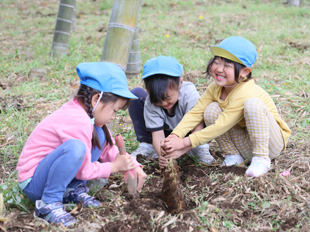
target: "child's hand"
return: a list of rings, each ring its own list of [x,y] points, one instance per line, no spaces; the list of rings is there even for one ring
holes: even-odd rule
[[[183,149],[185,147],[186,147],[183,140],[185,140],[180,138],[177,135],[173,134],[171,135],[169,135],[164,141],[163,145],[161,146],[166,154],[169,153],[171,153],[175,151]]]
[[[135,169],[137,177],[137,191],[140,193],[144,184],[145,180],[147,176],[144,172],[141,167],[136,167]]]
[[[123,171],[127,171],[135,168],[135,164],[131,156],[127,154],[126,155],[122,155],[118,154],[113,162],[111,162],[111,173],[113,173]]]
[[[161,154],[164,156],[166,155],[166,139],[170,137],[170,138],[175,137],[179,138],[177,135],[173,134],[170,135],[166,138],[160,141]]]
[[[163,157],[168,161],[171,157],[172,159],[176,159],[180,158],[183,154],[186,154],[183,152],[183,148],[182,150],[178,150],[170,153],[165,153],[167,154]]]
[[[170,158],[174,159],[178,159],[180,157],[184,154],[184,151],[182,150],[179,150],[175,151],[171,153],[167,153],[164,155],[159,156],[159,164],[160,168],[162,168],[168,165],[168,162]]]
[[[168,165],[168,161],[163,155],[159,155],[159,164],[160,168],[163,168]]]

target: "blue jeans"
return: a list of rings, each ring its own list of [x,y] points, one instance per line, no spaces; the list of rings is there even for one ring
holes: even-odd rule
[[[146,129],[144,117],[144,106],[145,100],[148,95],[148,94],[143,88],[139,87],[136,87],[130,91],[132,93],[139,98],[138,99],[130,102],[130,104],[128,108],[129,115],[133,123],[134,129],[137,139],[138,142],[145,142],[151,144],[152,144],[152,133]],[[164,130],[165,137],[169,136],[171,132],[171,130]]]
[[[86,152],[86,147],[84,143],[76,139],[71,139],[62,144],[49,154],[40,162],[33,175],[32,179],[23,191],[25,194],[31,201],[42,200],[46,203],[62,202],[63,195],[67,187],[74,188],[81,183],[86,183],[86,181],[76,179],[74,177],[80,168],[84,160]],[[91,150],[91,162],[95,162],[99,159],[105,143],[105,136],[102,128],[93,125],[97,132],[102,149],[97,148],[97,147]]]
[[[131,90],[131,91],[134,95],[138,97],[138,99],[130,102],[130,104],[128,108],[129,115],[133,123],[134,129],[137,139],[137,141],[142,142],[144,142],[152,144],[152,136],[151,132],[147,131],[146,129],[144,117],[144,106],[145,100],[148,95],[148,94],[143,88],[137,87]]]

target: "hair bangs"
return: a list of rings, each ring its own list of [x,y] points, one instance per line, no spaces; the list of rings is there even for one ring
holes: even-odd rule
[[[234,74],[235,80],[238,84],[239,82],[239,76],[242,69],[246,67],[245,65],[241,64],[236,62],[222,57],[217,56],[213,56],[209,61],[205,72],[203,73],[210,77],[211,75],[211,68],[214,61],[218,58],[223,59],[226,63],[233,64],[234,66]],[[243,82],[247,82],[248,80],[252,79],[252,72],[251,72],[247,75],[247,79],[245,80],[243,80]]]
[[[160,103],[165,100],[168,90],[169,89],[179,89],[180,77],[174,77],[162,74],[157,74],[144,79],[146,89],[149,95],[151,103],[154,104]]]

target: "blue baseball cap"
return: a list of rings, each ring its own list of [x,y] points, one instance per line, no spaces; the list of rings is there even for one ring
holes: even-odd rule
[[[80,83],[102,92],[109,92],[122,97],[132,99],[136,99],[138,98],[129,91],[129,90],[126,76],[122,69],[113,63],[107,62],[84,62],[86,63],[81,63],[77,65],[76,70],[78,75],[81,80]]]
[[[146,62],[144,66],[143,74],[142,79],[144,79],[150,76],[157,74],[163,74],[175,77],[180,77],[183,71],[183,67],[174,57],[166,56],[160,56],[151,59]]]
[[[238,36],[234,36],[223,40],[219,45],[214,45],[210,47],[211,53],[215,56],[217,56],[225,58],[236,62],[244,65],[247,67],[251,67],[255,62],[257,58],[257,52],[255,47],[252,42],[244,38]]]

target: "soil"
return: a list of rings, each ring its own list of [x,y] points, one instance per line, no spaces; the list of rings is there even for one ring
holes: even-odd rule
[[[168,214],[166,205],[161,197],[161,193],[163,181],[161,177],[161,171],[158,166],[157,160],[147,160],[139,154],[137,160],[142,164],[144,164],[144,170],[150,177],[145,185],[142,192],[138,198],[134,198],[127,193],[126,189],[122,188],[120,189],[121,193],[121,197],[123,197],[127,203],[123,208],[123,212],[127,215],[136,215],[129,220],[124,220],[124,218],[120,218],[121,222],[119,221],[109,222],[103,227],[103,231],[151,231],[155,228],[152,224],[152,211],[164,211],[165,215]],[[204,187],[208,186],[212,188],[216,188],[215,184],[210,182],[208,176],[211,173],[233,173],[237,175],[243,176],[246,169],[242,167],[222,167],[214,166],[196,165],[192,159],[188,158],[179,163],[181,184],[183,187],[190,185],[192,186],[191,191],[201,192]],[[190,219],[195,215],[190,211],[198,206],[191,198],[186,198],[186,207],[183,220]],[[183,225],[178,221],[176,226],[171,231],[189,231],[189,225]],[[219,196],[226,192],[225,188],[221,189],[219,186],[217,192],[208,198],[210,199]],[[235,202],[231,207],[236,208],[241,208]],[[103,192],[97,194],[99,200]],[[154,231],[165,231],[160,228]]]
[[[270,170],[270,174],[265,177],[266,182],[262,178],[253,180],[253,184],[245,176],[246,167],[233,166],[229,167],[221,167],[221,152],[210,152],[218,161],[212,165],[195,164],[195,160],[188,156],[178,159],[180,174],[181,188],[185,198],[186,206],[184,211],[176,215],[168,214],[167,207],[161,197],[163,181],[157,159],[146,159],[140,155],[136,158],[142,165],[148,176],[142,191],[138,196],[134,197],[128,193],[126,185],[121,174],[114,174],[109,178],[108,183],[104,188],[94,193],[95,198],[102,202],[102,206],[94,209],[84,208],[80,205],[68,210],[79,222],[71,228],[67,228],[68,231],[151,231],[161,232],[172,231],[205,231],[209,227],[201,224],[202,215],[211,215],[221,221],[221,213],[232,214],[243,225],[254,218],[266,219],[274,215],[278,215],[279,226],[277,231],[287,231],[296,227],[300,220],[300,215],[294,215],[287,213],[280,216],[281,212],[287,212],[284,205],[280,207],[276,204],[271,206],[265,211],[259,208],[262,201],[256,201],[250,198],[249,191],[258,190],[260,183],[271,183],[271,177],[275,178],[275,169]],[[10,220],[6,225],[7,231],[53,231],[66,230],[60,225],[46,225],[40,221],[35,220],[32,213],[21,213],[14,208],[9,216]],[[238,194],[235,187],[230,187],[229,183],[237,178],[243,178],[245,190]],[[289,144],[287,149],[289,154],[309,149],[309,145],[301,145]],[[305,172],[308,167],[301,162],[294,166],[290,165],[292,171]],[[286,187],[280,182],[281,187],[270,190],[270,194],[277,194],[281,196]],[[203,204],[209,205],[203,209]],[[215,174],[218,178],[212,178]],[[260,231],[271,231],[266,229]]]
[[[281,226],[281,229],[285,231],[286,230],[291,229],[289,228],[294,228],[297,223],[298,223],[298,219],[295,217],[287,219],[286,220]]]
[[[143,166],[145,173],[147,173],[149,178],[146,182],[140,195],[134,198],[128,193],[121,175],[117,175],[111,176],[107,185],[101,190],[95,194],[95,197],[103,203],[103,206],[98,209],[88,209],[78,205],[75,211],[70,213],[78,219],[80,223],[89,223],[89,219],[98,219],[106,223],[101,226],[99,224],[100,231],[151,231],[155,229],[155,231],[166,231],[160,227],[156,228],[151,222],[158,217],[158,213],[163,212],[163,217],[168,215],[167,208],[164,202],[161,198],[161,193],[163,181],[157,159],[152,159],[148,160],[138,154],[137,159]],[[190,157],[183,159],[179,163],[181,186],[184,191],[186,191],[186,187],[191,186],[191,191],[200,192],[207,186],[212,189],[217,188],[215,192],[205,199],[206,201],[219,196],[227,191],[225,188],[220,188],[217,183],[211,183],[208,176],[212,173],[233,173],[237,175],[243,176],[245,172],[245,168],[239,167],[223,167],[215,166],[195,165],[194,161]],[[192,210],[198,206],[192,198],[186,196],[186,206],[185,210],[182,214],[183,220],[179,220],[175,222],[175,226],[168,231],[190,231],[190,225],[182,222],[192,220],[195,216]],[[13,218],[18,218],[18,222],[11,221],[11,226],[8,231],[15,231],[20,229],[24,225],[29,225],[30,228],[35,225],[31,222],[35,219],[32,214],[20,214],[17,212]],[[41,231],[48,230],[49,227],[42,223],[36,223],[35,231]],[[236,203],[228,207],[241,208]],[[78,229],[78,224],[73,228]],[[228,206],[223,204],[223,208]],[[196,232],[195,228],[191,226]]]
[[[309,44],[300,44],[292,42],[289,42],[289,45],[294,48],[295,48],[300,51],[303,52],[305,52],[310,46]]]

